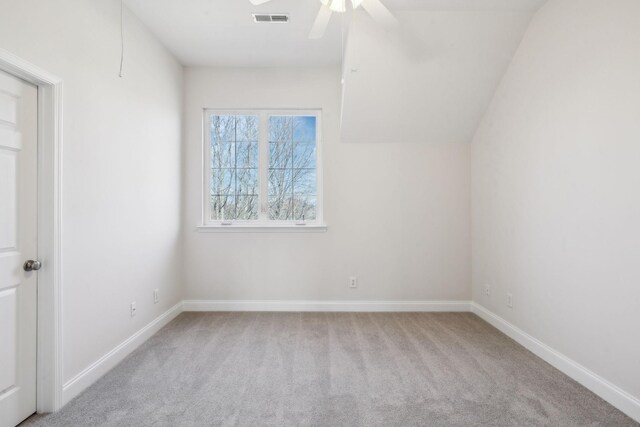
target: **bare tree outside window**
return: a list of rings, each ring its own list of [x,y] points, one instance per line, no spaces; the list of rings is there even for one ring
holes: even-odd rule
[[[248,112],[244,114],[229,112],[208,115],[207,123],[210,145],[210,178],[208,195],[210,207],[210,220],[226,222],[239,221],[278,221],[315,222],[319,217],[317,178],[317,135],[318,115],[275,114]],[[259,153],[263,148],[268,157],[260,160]],[[261,134],[261,124],[265,124],[267,128]]]
[[[258,220],[259,204],[258,151],[259,129],[259,118],[255,116],[223,116],[213,115],[210,120],[211,142],[211,220]]]
[[[270,116],[269,121],[269,220],[316,220],[316,215],[316,121],[316,117],[292,116]]]

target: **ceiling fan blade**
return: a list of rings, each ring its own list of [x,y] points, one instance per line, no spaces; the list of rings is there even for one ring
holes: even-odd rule
[[[332,15],[332,12],[328,6],[323,3],[317,15],[311,30],[309,34],[309,39],[319,39],[323,37]]]
[[[257,6],[265,3],[271,0],[249,0],[253,5]]]
[[[396,27],[399,23],[397,19],[384,5],[380,0],[363,0],[361,4],[365,10],[375,21],[384,26],[389,28]]]

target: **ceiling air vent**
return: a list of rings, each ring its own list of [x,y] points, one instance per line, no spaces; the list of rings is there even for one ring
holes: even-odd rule
[[[263,14],[253,13],[254,22],[259,23],[289,23],[289,14]]]

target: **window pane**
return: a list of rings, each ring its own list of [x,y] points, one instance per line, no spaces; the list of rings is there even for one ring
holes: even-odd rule
[[[293,169],[293,190],[294,194],[316,194],[316,173],[315,169]]]
[[[258,196],[252,196],[242,195],[236,197],[237,208],[236,215],[235,219],[242,220],[258,220]]]
[[[235,144],[236,162],[236,168],[258,168],[258,157],[259,151],[257,142],[239,142]]]
[[[293,192],[293,188],[292,169],[275,169],[269,171],[269,194],[270,198],[275,197],[281,197],[287,195],[291,195]]]
[[[212,195],[211,198],[211,220],[226,220],[235,219],[235,197],[227,195]]]
[[[211,117],[210,125],[211,123],[211,142],[230,142],[235,141],[235,116],[221,116],[215,115]]]
[[[292,203],[292,199],[291,195],[285,195],[282,197],[270,198],[269,205],[269,219],[274,220],[293,220]]]
[[[293,117],[289,116],[269,116],[269,142],[291,142],[293,139]]]
[[[232,142],[212,142],[211,153],[211,167],[220,169],[221,168],[235,168],[235,148],[236,144]]]
[[[316,212],[317,200],[315,195],[296,194],[293,200],[294,220],[300,220],[311,221],[316,219]]]
[[[269,169],[286,168],[292,168],[293,148],[293,144],[290,142],[273,142],[269,144]]]
[[[236,184],[237,182],[236,193],[238,195],[259,195],[258,173],[258,169],[236,169]]]
[[[293,152],[293,168],[316,168],[316,143],[294,143]]]
[[[212,169],[211,186],[211,195],[220,195],[235,194],[235,169]]]
[[[316,117],[312,116],[298,116],[293,118],[292,123],[293,141],[296,142],[312,143],[315,144],[316,138]]]
[[[211,215],[213,220],[258,220],[259,190],[258,155],[259,125],[260,121],[258,116],[244,115],[213,115],[210,120],[211,132]]]
[[[270,116],[269,121],[269,194],[269,218],[273,220],[301,220],[304,216],[304,220],[314,220],[316,216],[316,196],[317,192],[316,177],[316,117],[310,116]]]
[[[236,116],[236,141],[241,142],[257,142],[259,139],[259,118],[256,116]]]

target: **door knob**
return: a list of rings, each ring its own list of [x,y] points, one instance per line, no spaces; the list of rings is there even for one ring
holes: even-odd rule
[[[42,265],[40,261],[35,260],[29,260],[24,263],[23,267],[25,271],[36,271],[40,269]]]

